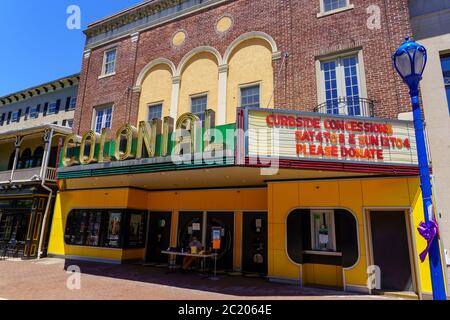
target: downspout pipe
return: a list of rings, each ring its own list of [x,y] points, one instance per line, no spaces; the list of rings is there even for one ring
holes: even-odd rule
[[[45,185],[46,179],[46,174],[48,166],[49,156],[51,149],[52,141],[53,137],[54,129],[52,128],[49,136],[46,142],[46,146],[41,173],[41,187],[48,191],[49,195],[43,219],[42,224],[39,241],[38,250],[38,259],[40,259],[42,255],[42,248],[46,227],[46,223],[50,209],[52,199],[53,195],[53,190]]]

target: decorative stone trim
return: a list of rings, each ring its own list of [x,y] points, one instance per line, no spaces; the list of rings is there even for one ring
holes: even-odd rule
[[[221,16],[216,20],[215,27],[216,32],[220,34],[224,34],[231,30],[233,28],[234,24],[234,20],[232,16],[229,14],[227,13]],[[222,26],[220,25],[224,23],[225,25]],[[229,20],[229,25],[227,25],[228,23]]]
[[[272,59],[273,61],[278,60],[282,58],[282,53],[283,52],[279,51],[272,54]]]
[[[172,83],[175,84],[179,84],[181,81],[181,76],[174,76],[172,79]]]
[[[188,35],[186,31],[182,29],[180,29],[173,33],[172,37],[171,38],[171,45],[176,48],[181,47],[186,41],[188,37]]]
[[[84,59],[88,59],[90,57],[91,53],[91,49],[87,49],[89,50],[85,50],[84,53]]]
[[[135,42],[139,40],[140,33],[138,32],[131,34],[131,42]]]
[[[224,65],[219,65],[218,69],[219,73],[223,73],[228,72],[229,66],[228,64],[222,64]]]

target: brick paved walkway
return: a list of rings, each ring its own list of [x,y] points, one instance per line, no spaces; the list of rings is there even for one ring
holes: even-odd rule
[[[37,261],[24,261],[18,260],[0,261],[0,299],[42,299],[46,300],[95,299],[128,299],[145,300],[150,299],[173,300],[181,300],[218,299],[222,300],[239,299],[323,299],[382,299],[384,297],[356,295],[338,291],[334,291],[311,288],[301,288],[293,285],[277,284],[260,279],[230,276],[226,276],[216,281],[205,279],[195,274],[184,274],[178,273],[166,274],[166,269],[150,267],[139,265],[113,265],[47,258]],[[79,265],[82,273],[80,290],[67,290],[67,280],[69,276],[64,269],[70,265]]]

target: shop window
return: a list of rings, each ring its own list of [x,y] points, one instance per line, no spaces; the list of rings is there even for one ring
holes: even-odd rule
[[[162,109],[163,105],[164,104],[161,103],[157,104],[149,105],[148,110],[148,121],[152,121],[154,119],[162,119]]]
[[[67,244],[86,246],[90,246],[97,247],[101,245],[100,241],[102,222],[102,218],[103,212],[100,210],[76,210],[69,213],[67,220],[65,235],[65,240]]]
[[[66,244],[73,245],[95,247],[119,248],[130,247],[144,247],[145,231],[145,212],[139,212],[121,209],[114,210],[100,209],[84,210],[83,209],[72,210],[68,215],[64,236]],[[124,227],[124,221],[127,221],[127,228]],[[124,237],[127,239],[123,242]]]
[[[121,230],[122,212],[120,211],[115,211],[111,212],[108,212],[107,217],[107,222],[106,235],[104,245],[106,247],[111,247],[116,248],[120,247],[121,234]]]
[[[127,234],[127,240],[125,241],[126,247],[132,248],[135,247],[140,248],[145,246],[145,227],[146,225],[145,220],[146,214],[143,212],[130,212],[129,217],[128,227]]]
[[[333,210],[311,210],[311,236],[312,250],[327,251],[336,251],[335,241],[334,218],[334,214]]]
[[[258,84],[259,85],[254,85],[243,87],[240,90],[241,101],[240,102],[240,106],[244,108],[246,107],[255,108],[259,108],[260,106],[260,85]]]
[[[357,262],[359,254],[356,220],[352,213],[344,209],[324,210],[297,209],[291,212],[288,216],[286,221],[287,241],[287,249],[288,255],[292,261],[299,264],[308,263],[334,265],[346,267],[351,267]]]
[[[14,215],[3,215],[3,216],[0,222],[0,240],[3,241],[9,241],[11,238],[13,230],[14,220]]]

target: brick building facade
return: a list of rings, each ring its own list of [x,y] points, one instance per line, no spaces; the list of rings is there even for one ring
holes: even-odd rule
[[[271,35],[277,44],[280,52],[290,54],[286,60],[280,59],[273,60],[274,72],[274,100],[277,108],[311,111],[318,105],[315,62],[318,58],[352,49],[362,49],[365,58],[364,62],[367,87],[367,97],[375,101],[375,116],[380,117],[397,118],[398,114],[409,111],[409,97],[406,89],[391,66],[391,54],[402,40],[404,35],[411,34],[407,0],[388,1],[372,0],[351,1],[355,8],[335,14],[320,16],[320,1],[253,0],[239,0],[235,1],[219,1],[211,7],[185,15],[137,33],[130,33],[97,46],[87,44],[82,66],[80,88],[78,97],[79,105],[76,112],[74,127],[75,132],[81,133],[90,129],[92,120],[92,109],[96,106],[113,103],[115,107],[112,130],[116,129],[124,123],[136,123],[140,93],[132,91],[140,72],[148,62],[161,57],[168,59],[177,65],[188,52],[200,46],[211,46],[223,54],[231,42],[246,32],[260,31]],[[109,47],[118,47],[116,76],[100,78],[104,54]],[[228,14],[233,20],[232,28],[224,33],[218,33],[215,26],[219,18]],[[381,22],[380,29],[368,28],[368,22],[375,12],[367,9],[371,6],[378,6]],[[171,41],[174,34],[183,29],[187,35],[186,43],[175,48]],[[105,20],[91,25],[86,32],[88,39],[92,29],[111,22]]]
[[[431,287],[428,262],[419,262],[419,252],[427,243],[416,230],[423,218],[413,124],[409,119],[409,94],[391,66],[391,55],[411,30],[406,0],[385,1],[347,0],[150,0],[91,24],[85,32],[87,37],[81,73],[74,131],[63,146],[58,177],[60,184],[50,238],[49,255],[117,263],[140,261],[155,264],[168,263],[167,257],[197,250],[191,246],[193,239],[201,243],[202,254],[218,249],[217,267],[224,273],[237,272],[262,275],[273,281],[330,286],[345,290],[371,293],[375,288],[367,275],[377,276],[377,265],[382,271],[380,290],[404,292],[420,298],[430,297]],[[267,171],[267,159],[272,160],[273,172]]]

